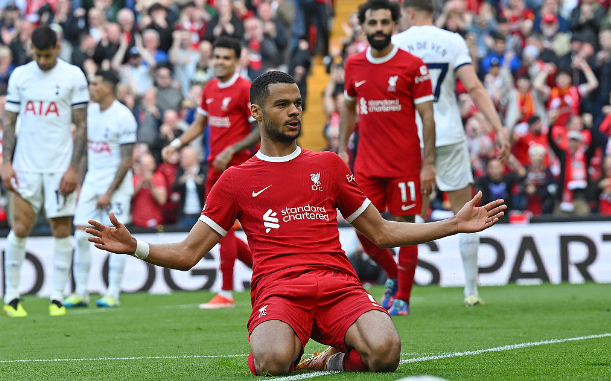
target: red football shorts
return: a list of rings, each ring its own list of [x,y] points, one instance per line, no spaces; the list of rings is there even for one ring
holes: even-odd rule
[[[376,208],[381,212],[388,211],[392,216],[413,215],[417,215],[421,213],[422,205],[422,196],[420,188],[420,174],[417,173],[400,178],[391,178],[369,177],[361,173],[355,173],[355,178],[360,188]]]
[[[310,271],[293,278],[282,278],[262,287],[253,304],[253,310],[248,322],[249,335],[257,325],[270,320],[279,320],[288,324],[295,332],[304,347],[310,338],[320,343],[332,346],[346,353],[345,336],[348,329],[363,313],[373,310],[378,310],[387,313],[361,285],[359,280],[347,274],[325,271]]]

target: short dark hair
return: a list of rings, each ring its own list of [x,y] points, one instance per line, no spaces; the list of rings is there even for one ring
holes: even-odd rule
[[[269,95],[269,85],[278,83],[289,84],[295,84],[296,82],[292,76],[280,71],[274,70],[265,73],[256,78],[252,83],[250,89],[250,102],[262,107],[266,99]]]
[[[561,67],[559,68],[558,68],[556,73],[555,76],[556,79],[559,75],[564,74],[569,75],[567,76],[572,77],[573,75],[573,70],[569,67]]]
[[[393,22],[397,22],[399,19],[401,13],[399,4],[388,0],[370,0],[365,3],[361,4],[358,9],[358,15],[359,23],[362,24],[365,22],[365,15],[368,10],[375,10],[386,9],[390,10]]]
[[[214,42],[213,46],[213,50],[218,47],[223,48],[234,50],[237,59],[239,60],[241,55],[241,47],[240,42],[236,39],[226,36],[222,36],[217,38]]]
[[[95,76],[100,76],[102,79],[102,81],[111,86],[113,90],[113,92],[115,88],[120,81],[119,77],[118,76],[114,71],[106,70],[98,70],[95,74]]]
[[[538,116],[536,115],[532,115],[527,121],[528,125],[530,126],[540,121],[542,119]]]
[[[32,44],[35,49],[41,50],[45,50],[55,48],[57,45],[57,35],[54,30],[47,25],[43,25],[36,28],[32,33],[31,38]]]
[[[424,11],[428,13],[433,14],[435,10],[434,2],[431,0],[403,0],[402,5],[403,9],[412,8],[418,11]]]

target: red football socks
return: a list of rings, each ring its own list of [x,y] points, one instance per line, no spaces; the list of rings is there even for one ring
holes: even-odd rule
[[[398,257],[398,290],[395,296],[395,299],[399,299],[409,302],[414,281],[415,272],[418,260],[418,245],[411,245],[413,246],[402,247],[400,248]]]
[[[363,362],[360,354],[356,349],[352,349],[349,353],[344,356],[343,363],[344,371],[351,371],[364,372],[368,371],[368,369]]]
[[[357,234],[358,238],[362,245],[364,250],[370,258],[382,268],[387,274],[388,278],[397,278],[397,265],[392,253],[390,249],[381,248],[377,246],[367,238],[361,234]]]

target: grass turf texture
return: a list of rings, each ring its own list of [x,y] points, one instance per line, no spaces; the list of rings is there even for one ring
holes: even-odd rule
[[[611,333],[611,285],[586,283],[579,285],[556,285],[488,287],[479,289],[487,305],[468,309],[462,305],[462,288],[414,287],[411,316],[393,318],[402,339],[402,363],[393,374],[318,374],[315,380],[395,380],[405,377],[424,374],[455,380],[611,380],[611,336],[531,346],[498,351],[467,353],[512,345]],[[213,294],[201,292],[183,292],[170,295],[122,294],[122,307],[115,309],[73,309],[64,317],[48,317],[48,299],[26,297],[23,304],[30,315],[24,319],[0,317],[0,379],[145,380],[254,380],[247,367],[246,356],[249,352],[246,324],[250,311],[249,294],[236,294],[236,309],[199,311],[197,304],[209,300]],[[305,354],[323,350],[324,346],[310,341]],[[377,298],[383,293],[383,287],[374,287],[370,291]],[[299,372],[292,375],[307,379],[315,375]],[[444,355],[450,357],[433,359],[424,358]]]

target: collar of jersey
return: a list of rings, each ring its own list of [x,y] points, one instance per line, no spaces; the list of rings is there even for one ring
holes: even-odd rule
[[[217,86],[220,88],[225,88],[230,86],[234,84],[238,78],[239,76],[238,72],[237,74],[236,72],[228,81],[224,82],[219,81]]]
[[[395,45],[391,51],[390,53],[383,57],[376,58],[371,55],[371,47],[367,48],[366,55],[367,59],[370,63],[377,64],[381,64],[386,62],[393,58],[396,54],[399,49],[399,47]]]
[[[292,153],[288,155],[280,157],[271,157],[264,154],[260,151],[256,152],[256,157],[260,159],[261,160],[271,162],[286,162],[291,160],[297,157],[301,153],[301,149],[298,145],[296,149],[293,153]]]

